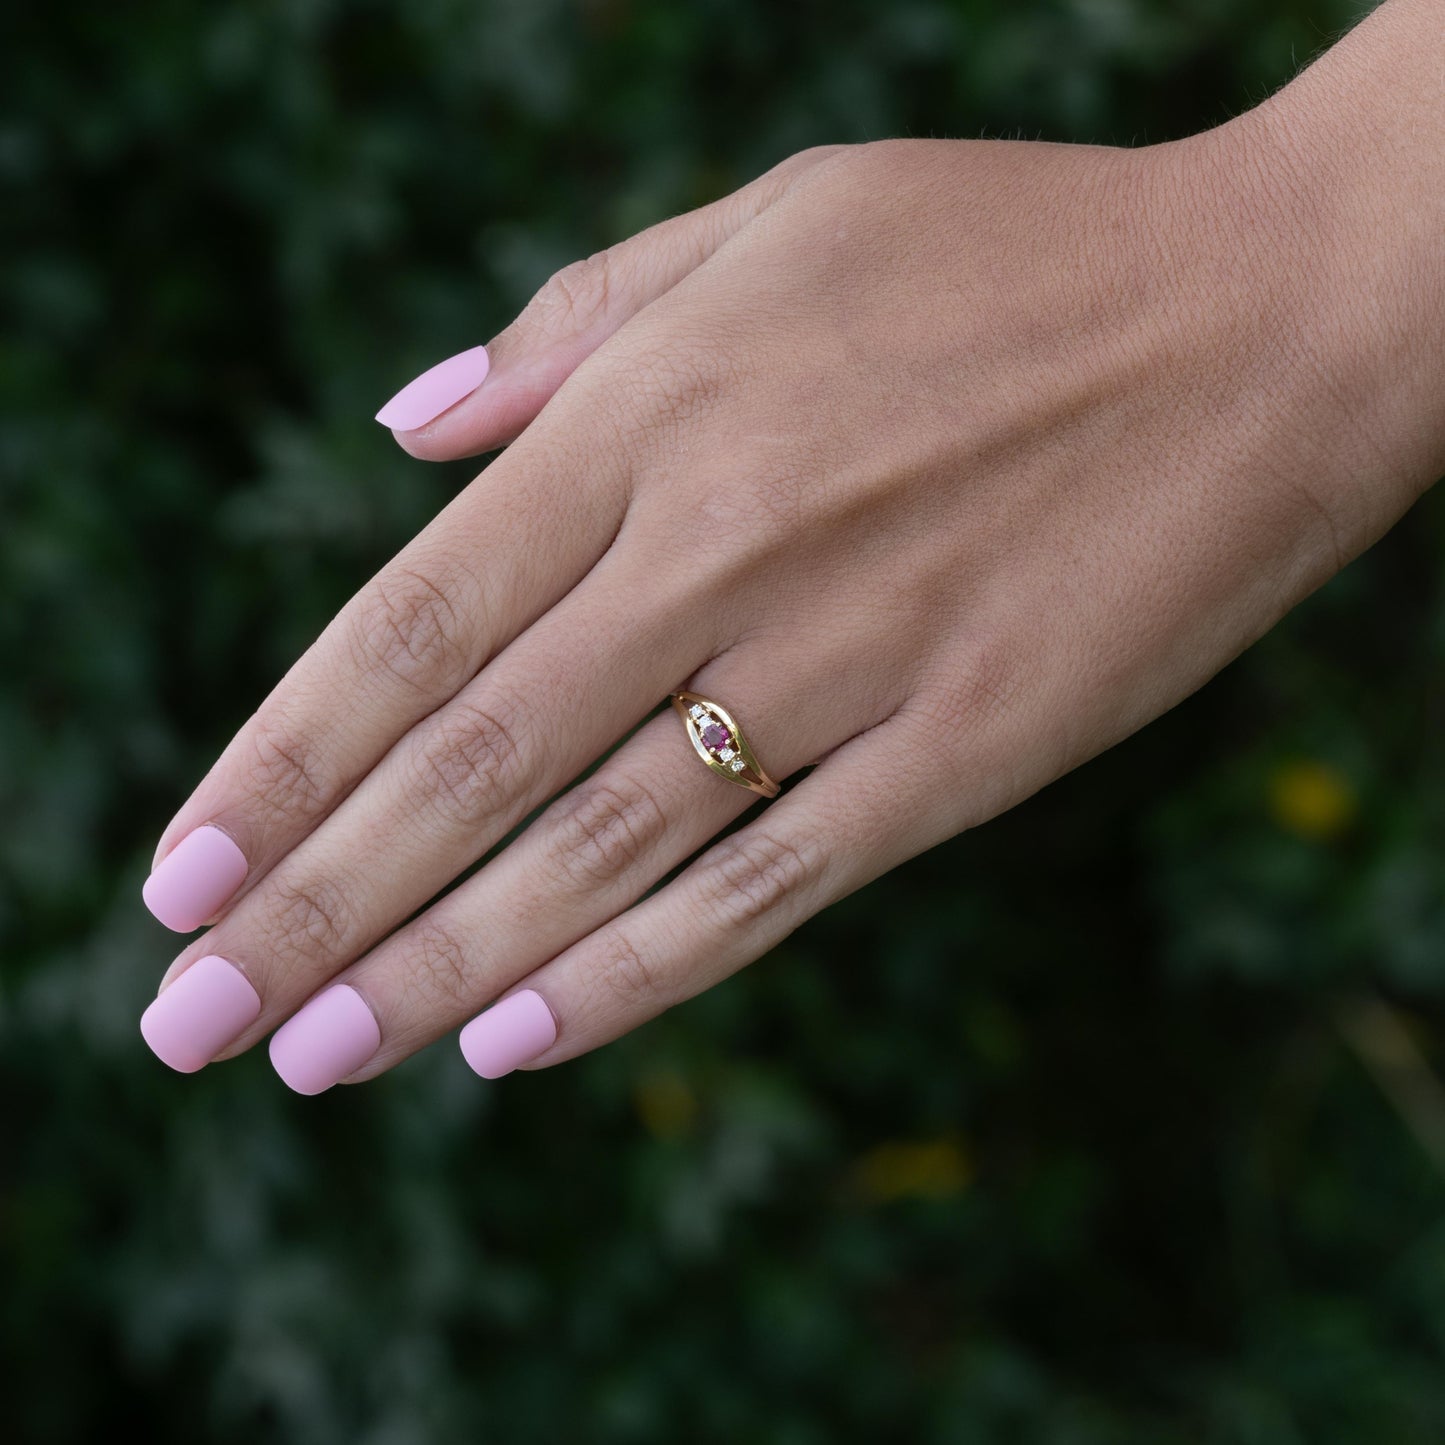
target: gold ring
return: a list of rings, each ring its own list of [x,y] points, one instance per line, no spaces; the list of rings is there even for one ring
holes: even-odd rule
[[[769,798],[775,797],[781,789],[761,767],[733,716],[719,704],[696,693],[681,691],[670,694],[670,700],[684,722],[693,748],[711,770],[730,781]]]

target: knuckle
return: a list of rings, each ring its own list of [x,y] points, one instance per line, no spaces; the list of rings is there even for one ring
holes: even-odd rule
[[[654,966],[648,962],[635,944],[623,934],[616,934],[606,940],[604,953],[598,967],[597,976],[610,999],[627,1014],[655,1010],[659,1002],[665,1002],[661,976]]]
[[[857,176],[859,183],[873,185],[884,177],[896,187],[897,179],[919,157],[919,142],[913,137],[884,137],[878,139],[840,147],[834,155],[824,159],[828,169],[836,174]]]
[[[1312,529],[1323,545],[1322,552],[1327,553],[1332,563],[1328,576],[1341,571],[1347,563],[1365,544],[1352,536],[1345,540],[1349,531],[1339,506],[1328,504],[1323,495],[1325,489],[1302,479],[1290,478],[1282,482],[1287,495],[1292,497],[1300,512],[1306,529]]]
[[[311,745],[302,733],[278,723],[263,723],[250,733],[252,754],[248,768],[248,779],[253,792],[281,823],[288,825],[309,822],[325,808],[329,792]]]
[[[857,150],[857,146],[844,143],[821,143],[806,148],[796,153],[791,159],[793,165],[810,167],[843,153]]]
[[[439,1000],[449,1009],[459,1014],[475,1009],[477,1001],[477,990],[468,952],[456,935],[438,920],[424,917],[413,926],[408,939],[409,976],[430,1000]]]
[[[694,596],[702,606],[754,584],[770,564],[787,565],[808,532],[819,504],[802,471],[784,456],[739,462],[740,479],[728,485],[685,485],[649,493],[634,508],[630,524],[651,543],[646,560],[648,589],[684,603]]]
[[[379,668],[409,686],[430,693],[450,693],[470,674],[472,660],[466,621],[469,610],[454,577],[443,574],[433,577],[418,571],[405,569],[389,572],[377,580],[358,606],[356,629],[362,666],[367,670]]]
[[[744,465],[745,476],[733,485],[680,489],[678,497],[664,499],[662,505],[685,544],[681,550],[690,559],[694,573],[714,572],[720,581],[733,582],[736,567],[750,571],[780,550],[795,547],[808,526],[809,503],[805,484],[800,472],[783,458],[776,457]]]
[[[956,657],[947,671],[936,675],[916,693],[911,708],[937,738],[950,739],[972,736],[1007,719],[1016,709],[1029,672],[1022,649],[1006,638],[977,640],[962,656]]]
[[[667,818],[655,795],[643,785],[630,779],[592,779],[577,785],[560,801],[544,841],[545,852],[565,884],[575,889],[589,889],[614,880],[636,866],[666,832]]]
[[[604,249],[584,258],[571,262],[550,277],[536,293],[523,312],[523,325],[549,334],[562,327],[582,332],[605,313],[609,305],[612,284],[610,252]]]
[[[527,749],[523,747],[518,724],[505,715],[503,708],[453,701],[429,723],[415,758],[419,784],[430,802],[450,825],[469,829],[497,812],[522,792],[528,779]]]
[[[354,906],[343,883],[335,878],[283,879],[270,885],[268,934],[272,945],[287,958],[331,960],[348,953],[356,934]]]
[[[990,633],[985,627],[962,652],[954,650],[942,665],[933,665],[918,679],[909,697],[895,715],[907,753],[920,760],[909,767],[925,766],[932,783],[931,796],[921,810],[930,817],[940,809],[954,832],[980,824],[1005,807],[1014,783],[1011,768],[980,764],[983,758],[997,759],[999,743],[1006,747],[1020,730],[1020,714],[1025,707],[1038,708],[1035,691],[1042,665],[1035,651],[1019,646],[1007,630]],[[1057,760],[1060,772],[1067,768],[1062,752]]]
[[[740,507],[730,519],[733,526],[743,528],[753,537],[758,545],[793,546],[809,527],[809,496],[817,493],[817,486],[810,488],[801,467],[779,456],[770,466],[758,468],[752,475],[750,485],[742,489]]]
[[[737,390],[743,370],[742,346],[733,344],[721,319],[706,326],[680,325],[675,318],[669,323],[639,328],[612,338],[604,364],[596,368],[596,384],[604,388],[625,441],[632,446],[672,447],[682,430],[699,424]]]
[[[755,921],[775,907],[817,885],[824,864],[818,844],[796,842],[752,827],[726,838],[702,859],[697,879],[700,903],[716,926],[730,927]]]
[[[865,144],[825,143],[809,147],[794,153],[777,164],[764,178],[787,190],[805,181],[811,183],[836,168],[857,163],[858,153],[865,149]]]

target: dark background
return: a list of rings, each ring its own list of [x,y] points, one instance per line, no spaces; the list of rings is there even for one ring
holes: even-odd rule
[[[771,6],[749,0],[202,3],[8,5],[0,22],[0,391],[0,1100],[0,1355],[5,1433],[27,1443],[101,1440],[134,1426],[153,1442],[813,1442],[893,1440],[954,1445],[1402,1445],[1445,1438],[1445,964],[1442,499],[1435,496],[1197,697],[1006,817],[925,855],[819,917],[735,980],[584,1061],[488,1086],[469,1073],[449,1039],[374,1084],[307,1100],[281,1087],[262,1052],[184,1079],[153,1060],[135,1026],[178,942],[143,911],[138,892],[159,831],[234,730],[330,616],[475,470],[409,461],[370,416],[416,370],[495,333],[553,268],[729,189],[803,145],[897,135],[1016,136],[1140,144],[1201,129],[1257,102],[1361,13],[1337,0],[835,0]]]

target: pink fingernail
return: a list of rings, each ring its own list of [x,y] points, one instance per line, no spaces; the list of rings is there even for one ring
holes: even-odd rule
[[[367,1062],[380,1045],[380,1028],[370,1008],[356,990],[347,985],[335,985],[311,1000],[273,1035],[269,1048],[270,1058],[279,1076],[292,1090],[309,1096],[323,1092]]]
[[[246,876],[248,864],[239,846],[222,830],[209,824],[191,832],[160,862],[143,885],[143,901],[152,914],[167,927],[180,932],[193,931],[209,918],[234,894]]]
[[[459,1042],[466,1061],[475,1072],[487,1079],[499,1078],[540,1055],[555,1041],[558,1031],[556,1019],[542,996],[534,990],[524,990],[509,996],[475,1018],[461,1031]]]
[[[489,371],[489,357],[485,346],[478,346],[443,360],[411,381],[382,407],[374,419],[393,430],[413,430],[434,419],[467,396],[481,384]]]
[[[259,995],[243,974],[225,959],[215,955],[199,958],[152,1002],[141,1017],[140,1028],[146,1043],[162,1061],[180,1072],[191,1073],[205,1066],[258,1016],[261,1006]]]

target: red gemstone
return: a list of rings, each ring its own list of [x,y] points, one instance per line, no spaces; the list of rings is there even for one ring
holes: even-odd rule
[[[701,732],[700,736],[705,746],[714,751],[721,749],[728,741],[728,734],[725,728],[716,723],[709,723]]]

